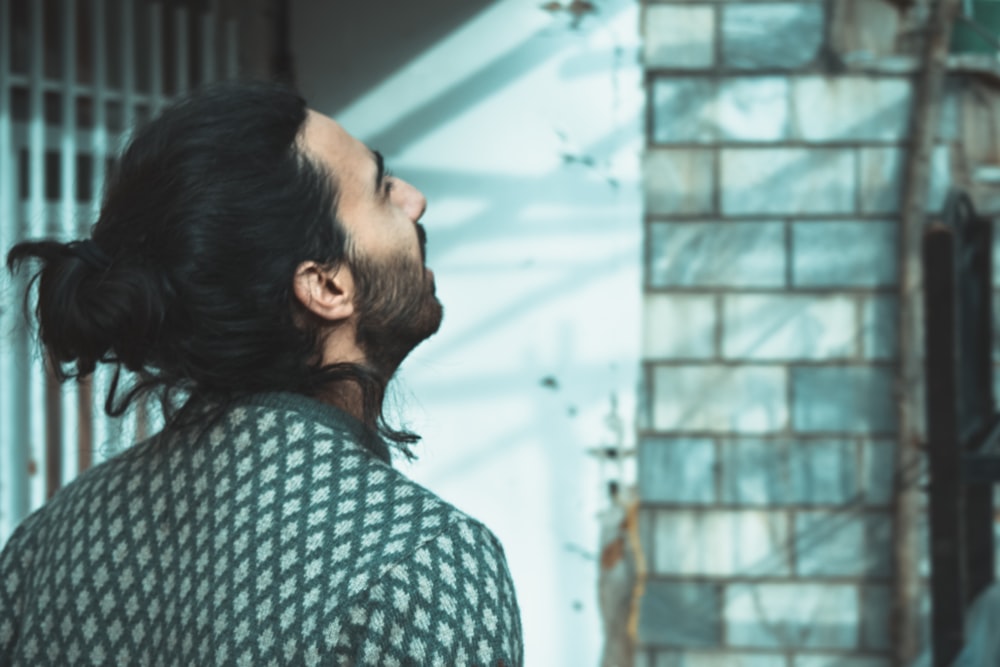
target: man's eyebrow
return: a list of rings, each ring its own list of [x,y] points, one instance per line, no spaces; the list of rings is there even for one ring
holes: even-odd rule
[[[384,159],[381,153],[376,150],[371,150],[372,155],[375,160],[377,169],[375,177],[375,186],[374,191],[377,193],[381,192],[384,178],[386,173],[385,168]]]

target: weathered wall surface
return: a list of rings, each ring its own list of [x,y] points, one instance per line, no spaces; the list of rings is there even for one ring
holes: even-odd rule
[[[640,419],[639,468],[642,540],[648,568],[638,618],[638,666],[881,667],[890,664],[891,504],[896,426],[895,380],[899,192],[912,99],[914,63],[902,30],[915,19],[891,4],[874,1],[836,2],[645,2],[642,15],[650,117],[645,167],[646,240],[643,339],[645,398]],[[940,208],[950,181],[957,131],[952,93],[932,159],[931,210]]]

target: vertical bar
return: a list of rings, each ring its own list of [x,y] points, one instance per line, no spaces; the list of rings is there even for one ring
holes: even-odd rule
[[[44,197],[45,187],[45,176],[44,165],[45,131],[43,111],[43,86],[44,58],[42,2],[33,2],[31,6],[31,63],[29,85],[29,191],[28,236],[35,238],[44,237],[46,230]],[[30,354],[28,385],[29,407],[29,435],[30,459],[28,463],[30,509],[40,507],[47,497],[44,472],[46,468],[46,405],[45,394],[46,374],[40,350],[33,347]]]
[[[226,73],[227,78],[232,79],[238,78],[239,72],[238,41],[238,28],[236,19],[227,19],[225,27],[225,33]]]
[[[79,471],[85,471],[91,466],[92,462],[93,439],[95,415],[93,408],[92,376],[81,378],[79,382],[78,393],[79,434],[77,458]]]
[[[150,95],[152,99],[151,111],[154,117],[163,106],[163,78],[164,64],[163,41],[163,13],[161,4],[155,2],[149,5],[149,29],[152,37],[150,47],[152,51],[150,55],[150,65],[153,69],[150,78],[151,85]],[[163,429],[163,423],[152,401],[146,401],[146,409],[142,416],[146,418],[144,426],[147,433],[155,433]]]
[[[0,444],[0,526],[0,546],[4,543],[27,510],[24,489],[24,463],[21,449],[25,446],[23,393],[18,387],[21,374],[18,362],[21,336],[16,330],[15,309],[7,306],[16,302],[14,290],[15,283],[6,271],[0,270],[0,295],[7,304],[0,308]],[[10,0],[0,0],[0,251],[6,252],[17,239],[16,196],[14,173],[16,163],[12,133],[11,104],[11,57]]]
[[[77,147],[76,143],[75,92],[76,70],[75,65],[77,0],[63,0],[63,31],[64,49],[62,102],[63,106],[63,123],[61,135],[61,234],[64,241],[77,237],[75,189]],[[78,453],[79,420],[78,415],[79,400],[74,383],[68,382],[63,385],[61,396],[62,430],[61,437],[62,448],[61,457],[60,486],[74,479],[79,472]]]
[[[216,66],[216,56],[215,21],[214,10],[202,14],[200,23],[201,31],[201,55],[202,59],[201,68],[201,83],[206,84],[215,81],[217,77]]]
[[[94,417],[89,451],[81,452],[81,466],[84,470],[91,465],[97,465],[106,459],[109,446],[114,434],[113,424],[105,412],[104,407],[107,391],[110,384],[110,369],[99,365],[95,370],[90,379],[91,395],[91,410]],[[84,466],[84,455],[89,455],[89,465]]]
[[[163,65],[164,61],[162,37],[163,33],[163,23],[162,6],[158,3],[152,3],[148,5],[149,11],[149,25],[151,38],[150,45],[150,65],[152,69],[150,74],[151,88],[151,112],[154,117],[164,104],[163,87]],[[156,433],[162,428],[162,420],[158,418],[158,413],[151,400],[146,400],[139,416],[142,417],[141,428],[147,433]]]
[[[44,365],[45,373],[44,412],[46,416],[46,433],[44,479],[45,501],[51,498],[61,485],[62,469],[62,387],[55,375],[51,360],[46,357]]]
[[[135,120],[135,65],[136,61],[135,54],[135,25],[134,4],[133,0],[126,0],[121,3],[122,21],[123,30],[121,35],[122,71],[122,101],[124,124],[126,135],[131,133]]]
[[[994,235],[994,229],[993,220],[989,218],[977,218],[977,222],[981,224],[982,235],[986,238],[982,240],[984,255],[984,274],[981,278],[988,304],[988,314],[983,320],[984,329],[982,333],[984,340],[985,359],[992,360],[992,353],[995,319],[995,314],[993,298],[994,264],[996,258],[993,251]],[[988,363],[984,390],[988,397],[988,402],[995,414],[997,408],[994,382],[995,372],[995,367],[993,363]]]
[[[965,577],[962,541],[964,534],[962,523],[961,463],[962,449],[959,441],[954,248],[954,237],[951,231],[937,225],[925,234],[923,244],[926,351],[925,358],[929,472],[930,545],[932,612],[932,641],[935,667],[951,665],[964,642],[963,621],[965,610]]]
[[[106,165],[108,141],[106,104],[107,100],[106,9],[105,0],[93,0],[91,21],[94,48],[93,59],[94,64],[93,89],[94,125],[91,148],[93,155],[92,217],[96,220],[99,214],[101,195],[106,175]],[[100,452],[104,451],[110,436],[108,417],[104,413],[103,405],[108,381],[108,370],[99,365],[92,376],[90,383],[91,402],[90,410],[93,417],[89,448],[80,452],[80,465],[83,470],[100,461]]]
[[[176,64],[175,62],[176,85],[176,91],[179,95],[189,88],[188,41],[188,25],[187,12],[184,7],[178,7],[175,14]]]
[[[993,581],[995,563],[993,485],[989,483],[976,483],[963,487],[964,499],[963,505],[964,513],[963,522],[966,540],[965,565],[967,571],[965,598],[970,605]]]
[[[126,0],[121,3],[122,19],[121,51],[123,60],[122,101],[125,135],[125,141],[121,142],[123,147],[132,135],[136,119],[135,68],[136,59],[135,54],[136,46],[134,36],[135,17],[133,0]],[[118,419],[116,426],[115,441],[112,447],[103,449],[102,455],[116,453],[134,442],[136,435],[136,411],[132,409]],[[126,388],[133,380],[132,373],[126,373],[122,380]]]
[[[163,32],[162,17],[162,4],[154,2],[148,5],[151,40],[150,46],[151,54],[150,60],[151,64],[151,111],[154,116],[163,105],[163,53],[162,36]]]
[[[38,468],[43,472],[44,496],[47,501],[60,486],[62,469],[62,434],[61,385],[56,378],[50,360],[42,353],[44,376],[43,381],[45,426],[44,463]],[[54,141],[48,131],[48,122],[42,114],[45,131],[44,151],[45,161],[43,182],[45,195],[43,223],[45,236],[58,236],[60,223],[60,206],[50,200],[60,200],[59,190],[66,186],[60,179],[61,175],[53,177],[48,158],[54,154],[58,160],[62,141],[59,134]],[[50,74],[54,77],[64,63],[61,59],[57,67],[53,66],[58,53],[65,45],[62,35],[50,33],[47,28],[55,19],[55,3],[42,1],[42,14],[43,94],[44,101],[48,84],[58,83],[57,79],[47,79]],[[57,163],[56,167],[61,173],[61,164]],[[59,11],[65,6],[60,3]],[[50,179],[57,181],[51,184]]]
[[[993,385],[994,369],[992,358],[994,315],[993,309],[992,260],[993,225],[991,220],[975,216],[968,220],[968,237],[975,247],[968,249],[977,260],[969,263],[970,275],[966,276],[969,284],[962,287],[973,291],[979,297],[975,307],[978,312],[973,320],[977,326],[974,349],[962,350],[962,354],[970,354],[981,366],[983,373],[975,389],[979,396],[985,396],[990,415],[995,418],[996,410]],[[966,556],[968,572],[966,598],[970,603],[995,580],[995,550],[993,485],[988,483],[968,485],[965,490],[965,522],[968,545]],[[987,422],[983,433],[977,436],[976,447],[992,432],[993,423]],[[972,204],[968,201],[968,211],[972,214]],[[967,319],[973,313],[965,313]]]
[[[94,124],[91,149],[93,155],[92,214],[95,218],[99,214],[101,195],[106,175],[106,164],[108,140],[107,129],[106,62],[105,31],[106,21],[104,0],[92,0],[91,28],[93,33],[93,77],[92,100],[94,111]]]

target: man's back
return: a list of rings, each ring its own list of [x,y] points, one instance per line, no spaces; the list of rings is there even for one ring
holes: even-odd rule
[[[83,475],[19,527],[0,558],[0,665],[134,664],[151,665],[519,665],[523,657],[516,600],[501,547],[488,530],[401,475],[358,444],[364,427],[328,405],[290,394],[266,394],[242,402],[205,430],[190,428],[149,440]]]

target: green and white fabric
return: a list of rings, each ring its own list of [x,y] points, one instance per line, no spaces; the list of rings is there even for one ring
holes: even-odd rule
[[[360,445],[364,427],[341,411],[311,399],[288,394],[268,394],[245,400],[206,430],[190,428],[158,435],[84,474],[21,524],[0,554],[0,666],[91,665],[358,665],[516,666],[522,664],[522,637],[517,603],[502,548],[490,530],[411,481]]]

